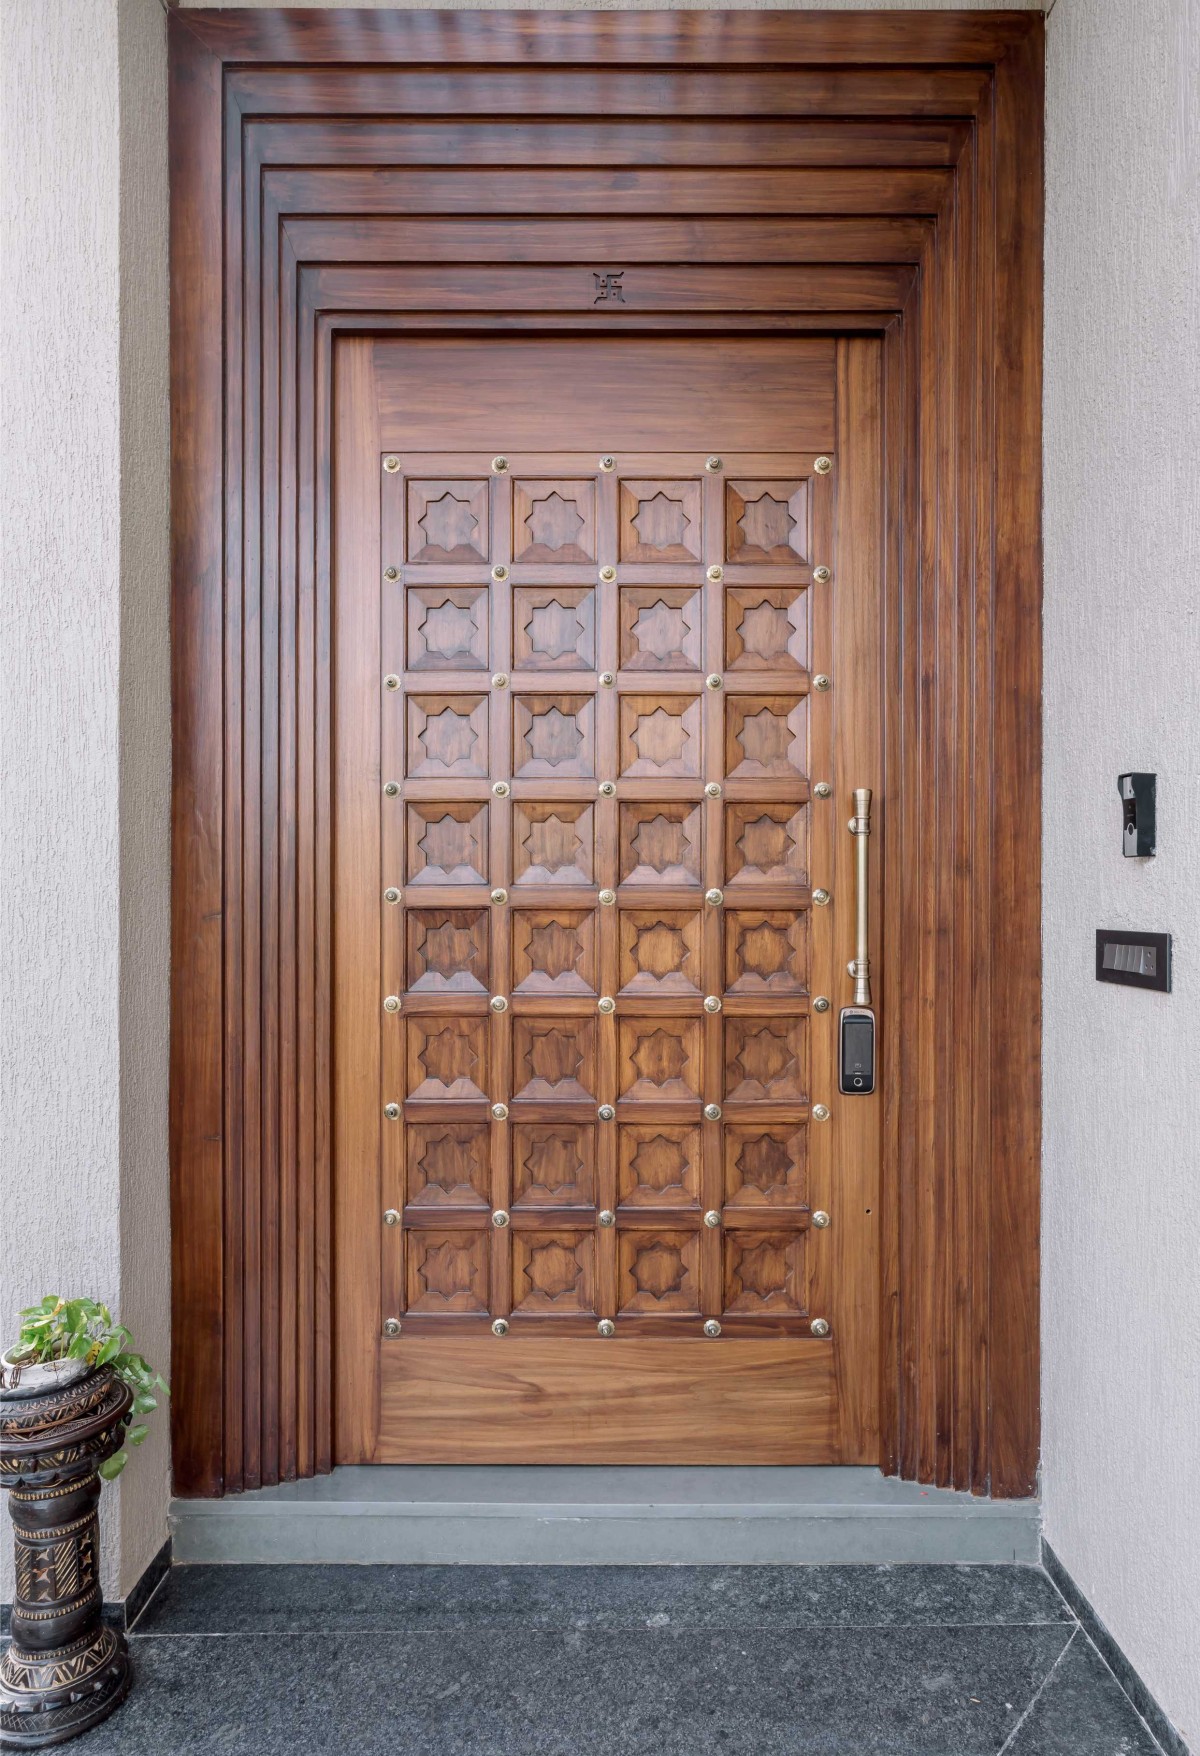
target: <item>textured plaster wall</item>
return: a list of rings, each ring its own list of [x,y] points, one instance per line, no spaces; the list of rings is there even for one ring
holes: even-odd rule
[[[164,20],[157,0],[5,0],[0,28],[5,134],[3,273],[3,654],[4,833],[0,841],[0,990],[3,994],[2,1100],[5,1222],[0,1235],[0,1330],[9,1336],[18,1308],[47,1291],[92,1292],[130,1322],[146,1352],[165,1362],[168,1334],[166,1181],[167,797],[168,792],[166,497],[165,261]],[[166,1431],[160,1431],[104,1506],[104,1590],[118,1596],[165,1537]],[[138,82],[140,119],[122,120],[123,75]],[[11,1568],[11,1544],[0,1531],[0,1559]]]
[[[1045,626],[1043,1388],[1045,1534],[1186,1739],[1200,1748],[1200,890],[1196,845],[1200,816],[1200,301],[1200,3],[1192,0],[1057,0],[1048,22]],[[1174,933],[1174,992],[1167,996],[1096,984],[1093,971],[1095,927],[1121,926]],[[1122,858],[1116,774],[1131,768],[1158,772],[1159,853],[1146,863]]]

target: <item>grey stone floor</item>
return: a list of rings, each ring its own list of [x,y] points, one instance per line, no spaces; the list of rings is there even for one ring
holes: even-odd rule
[[[632,1567],[196,1566],[175,1568],[132,1633],[136,1689],[118,1715],[73,1746],[85,1756],[501,1756],[783,1756],[1157,1756],[1158,1746],[1046,1575],[1034,1568],[989,1566]]]

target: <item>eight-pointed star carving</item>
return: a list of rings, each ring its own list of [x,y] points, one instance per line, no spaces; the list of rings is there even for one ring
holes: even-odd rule
[[[583,845],[573,821],[551,814],[529,824],[524,843],[530,866],[552,873],[574,866]]]
[[[765,1090],[794,1064],[795,1057],[787,1042],[769,1027],[763,1027],[757,1031],[748,1033],[736,1058],[746,1082],[759,1083]]]
[[[554,705],[532,717],[527,735],[527,742],[530,758],[554,767],[576,760],[583,740],[583,735],[573,715],[565,714]]]
[[[762,920],[740,930],[738,941],[737,954],[744,972],[757,975],[765,982],[776,976],[787,974],[792,954],[792,947],[786,930]]]
[[[555,491],[535,502],[524,522],[534,545],[555,551],[574,546],[585,521],[579,513],[575,502],[567,500]]]
[[[553,980],[564,974],[573,973],[584,950],[576,929],[568,924],[557,920],[552,920],[531,928],[528,945],[528,956],[531,967],[546,974]]]
[[[778,547],[789,547],[791,533],[797,522],[786,504],[765,491],[756,499],[747,503],[739,522],[747,546],[768,552]]]
[[[577,651],[579,639],[585,633],[585,626],[578,616],[576,606],[554,602],[533,607],[524,625],[531,650],[538,655],[552,660]]]
[[[681,1142],[658,1133],[639,1145],[638,1151],[630,1162],[630,1167],[637,1177],[641,1186],[660,1193],[668,1188],[682,1186],[687,1166],[687,1159]]]
[[[641,545],[658,549],[666,549],[684,544],[686,530],[691,522],[684,510],[682,502],[660,491],[651,498],[640,502],[638,511],[631,520]]]
[[[439,714],[428,716],[420,733],[420,739],[424,746],[429,760],[447,768],[459,762],[469,760],[478,738],[467,717],[447,706]]]
[[[766,706],[755,713],[748,715],[737,735],[747,760],[766,768],[787,760],[794,739],[786,714],[777,714]]]
[[[555,1026],[532,1031],[529,1052],[529,1063],[534,1077],[552,1087],[576,1081],[584,1056],[574,1037],[565,1029]]]
[[[420,1052],[419,1058],[429,1078],[449,1087],[457,1080],[468,1076],[478,1059],[468,1036],[452,1026],[446,1026],[439,1032],[429,1036]]]
[[[742,1249],[735,1272],[744,1291],[765,1301],[784,1290],[781,1274],[787,1275],[780,1245],[772,1241],[765,1241]]]
[[[420,1164],[427,1186],[440,1189],[447,1194],[460,1187],[470,1187],[470,1179],[467,1170],[471,1155],[472,1143],[469,1137],[448,1132],[428,1140]]]
[[[472,512],[468,501],[459,498],[448,491],[437,500],[430,502],[423,516],[418,522],[428,546],[450,552],[464,546],[474,548],[479,522]]]
[[[660,1088],[680,1079],[689,1060],[688,1052],[679,1036],[660,1028],[642,1039],[631,1057],[632,1064],[641,1079]]]
[[[642,607],[633,625],[632,633],[641,651],[663,661],[681,650],[689,629],[681,609],[670,605],[661,599],[651,605]]]
[[[766,1133],[746,1140],[741,1149],[737,1163],[744,1184],[766,1193],[778,1185],[786,1183],[791,1161],[786,1144]]]
[[[682,757],[688,736],[682,715],[669,713],[664,707],[658,706],[652,713],[640,716],[631,738],[642,760],[658,766],[663,766]]]
[[[428,971],[448,980],[458,972],[473,972],[479,953],[479,948],[470,930],[448,919],[424,928],[421,944],[422,957]]]
[[[535,1140],[525,1158],[524,1165],[532,1184],[552,1194],[564,1188],[576,1185],[583,1174],[584,1167],[573,1138],[562,1134],[543,1135]]]
[[[786,653],[794,631],[790,618],[785,608],[764,602],[746,609],[738,626],[738,633],[746,653],[756,655],[769,663],[778,661],[780,655]]]
[[[770,815],[764,815],[746,824],[737,844],[747,865],[761,871],[784,866],[796,842],[786,826]]]
[[[574,1252],[561,1242],[552,1240],[531,1249],[524,1273],[532,1288],[549,1300],[554,1301],[569,1296],[574,1290],[584,1271]]]
[[[679,1249],[660,1240],[656,1240],[641,1247],[631,1262],[629,1273],[640,1293],[657,1300],[680,1291],[688,1274]]]
[[[426,647],[432,653],[447,659],[463,656],[471,657],[471,649],[478,627],[471,608],[446,601],[427,607],[419,627]]]

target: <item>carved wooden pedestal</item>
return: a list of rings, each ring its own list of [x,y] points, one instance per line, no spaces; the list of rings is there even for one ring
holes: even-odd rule
[[[99,1464],[119,1447],[130,1409],[132,1392],[105,1368],[64,1389],[44,1395],[0,1401],[0,1479],[8,1490],[15,1531],[16,1593],[12,1614],[12,1642],[0,1661],[0,1747],[19,1749],[39,1748],[67,1741],[105,1718],[125,1698],[133,1676],[124,1636],[103,1623],[98,1564]]]

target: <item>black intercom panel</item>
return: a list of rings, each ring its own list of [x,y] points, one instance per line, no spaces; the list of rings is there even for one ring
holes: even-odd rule
[[[1128,772],[1118,776],[1118,787],[1123,806],[1123,833],[1122,852],[1127,857],[1153,857],[1156,849],[1156,775],[1152,773]]]
[[[869,1095],[874,1091],[876,1078],[876,1038],[874,1013],[867,1008],[843,1008],[840,1015],[839,1052],[839,1075],[840,1091],[846,1095]]]

